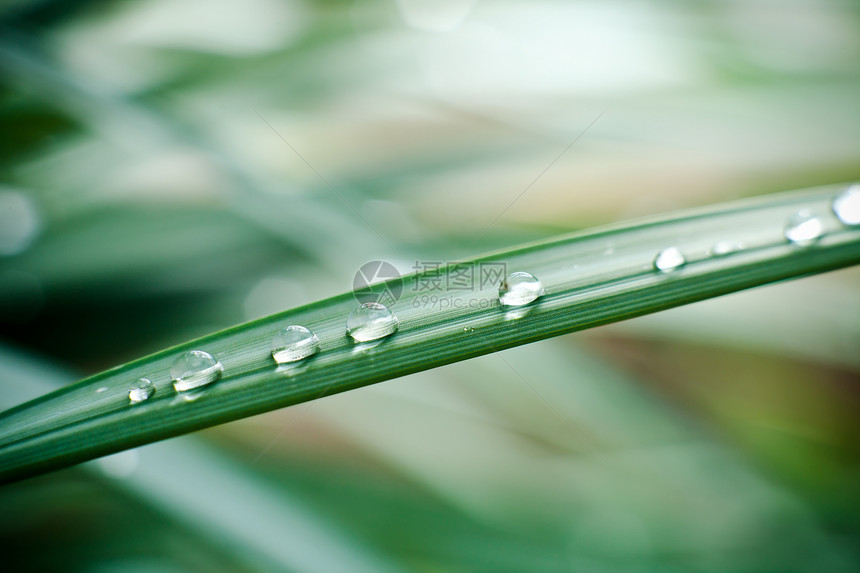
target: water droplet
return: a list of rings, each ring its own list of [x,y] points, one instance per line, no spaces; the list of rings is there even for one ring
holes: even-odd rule
[[[471,333],[475,331],[474,327],[470,327],[466,326],[463,329],[463,331],[467,333]]]
[[[860,225],[860,184],[855,184],[848,188],[834,199],[832,206],[833,211],[837,217],[843,224],[851,226]]]
[[[292,325],[282,329],[273,337],[271,349],[272,356],[277,363],[280,364],[302,360],[318,352],[320,346],[320,342],[317,336],[310,330],[302,326]]]
[[[530,303],[534,301],[544,294],[544,289],[542,284],[538,278],[527,272],[518,271],[509,274],[501,283],[499,287],[499,300],[502,305],[509,306],[522,306]]]
[[[741,251],[745,248],[744,244],[739,242],[726,240],[716,242],[711,248],[709,253],[713,256],[723,256]]]
[[[351,312],[346,323],[347,334],[356,341],[361,342],[376,340],[393,334],[398,328],[399,322],[395,315],[384,305],[374,302],[366,302]]]
[[[169,370],[176,391],[181,392],[207,385],[218,380],[223,372],[223,365],[207,352],[198,350],[192,350],[185,353],[176,360]]]
[[[153,382],[146,378],[139,378],[129,391],[129,399],[131,403],[138,403],[147,400],[155,393],[156,388]]]
[[[799,246],[807,246],[811,245],[821,237],[823,233],[823,226],[821,221],[808,210],[801,210],[794,214],[789,218],[784,231],[785,238],[792,243]]]
[[[680,267],[686,263],[685,257],[677,247],[669,247],[659,252],[654,261],[654,267],[658,270],[664,272],[670,272]]]

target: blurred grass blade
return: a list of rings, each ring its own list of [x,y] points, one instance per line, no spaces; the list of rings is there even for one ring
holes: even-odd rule
[[[370,344],[355,344],[344,332],[346,317],[357,305],[350,293],[237,326],[118,367],[11,410],[0,416],[0,478],[8,481],[179,434],[561,334],[621,320],[776,281],[844,267],[860,262],[860,229],[843,225],[832,212],[832,201],[842,188],[835,187],[770,196],[611,227],[522,247],[446,267],[436,274],[414,274],[395,281],[403,294],[391,307],[402,323],[397,334]],[[191,397],[175,393],[168,372],[171,364],[184,350],[203,349],[218,358],[225,368],[223,379]],[[270,355],[270,341],[277,330],[295,323],[311,329],[322,341],[319,354],[294,366],[276,366]],[[484,273],[526,271],[540,277],[547,293],[531,305],[511,310],[498,304],[498,276]],[[814,237],[804,246],[785,240],[785,224],[798,212],[815,216]],[[142,376],[154,381],[157,390],[153,398],[130,407],[128,400],[129,385]],[[686,263],[668,273],[653,268],[656,254],[672,246],[682,253]],[[458,282],[471,273],[477,275],[468,285]]]

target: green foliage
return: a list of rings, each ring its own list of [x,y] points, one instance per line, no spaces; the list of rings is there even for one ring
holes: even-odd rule
[[[637,316],[772,282],[860,263],[860,232],[843,226],[830,209],[838,188],[814,192],[771,196],[764,199],[558,239],[396,279],[375,286],[399,295],[391,308],[400,321],[399,331],[391,337],[361,344],[345,334],[345,317],[358,305],[354,292],[281,313],[186,343],[100,374],[6,413],[0,420],[0,475],[8,479],[67,465],[149,442],[542,339]],[[189,394],[174,392],[168,368],[184,351],[205,349],[224,365],[225,373],[218,384]],[[277,329],[296,324],[310,328],[321,340],[321,353],[297,364],[278,365],[271,358],[271,340]],[[548,293],[526,307],[507,307],[498,303],[498,283],[509,271],[526,269],[541,279]],[[796,212],[816,213],[825,234],[808,244],[796,244],[784,238],[786,223]],[[655,268],[655,254],[668,247],[679,247],[687,262],[673,271]],[[155,398],[129,405],[128,392],[140,377],[155,382]],[[738,252],[721,253],[714,246],[722,241],[737,246]],[[479,275],[487,269],[504,272],[490,282]],[[456,282],[468,270],[469,283],[457,289]]]
[[[860,78],[857,63],[860,11],[842,1],[744,2],[359,2],[18,0],[0,5],[0,411],[0,460],[5,481],[32,476],[0,489],[0,536],[4,569],[84,571],[673,571],[852,572],[858,570],[860,425],[857,421],[860,267],[821,273],[857,262],[856,230],[835,223],[828,202],[846,181],[860,181]],[[454,301],[495,301],[497,281],[466,292],[411,290],[421,277],[408,277],[396,305],[401,330],[377,345],[355,346],[343,331],[354,273],[365,261],[388,260],[404,273],[424,263],[461,263],[488,251],[488,259],[539,275],[549,291],[523,309],[453,307]],[[223,378],[194,396],[176,394],[166,372],[177,355],[191,346],[213,352],[226,366]],[[278,368],[268,353],[272,334],[293,321],[313,327],[323,351],[301,364]],[[811,209],[824,223],[824,238],[804,249],[785,242],[783,225],[798,209]],[[679,246],[689,262],[668,274],[651,267],[657,250]],[[159,391],[133,407],[125,393],[140,373],[153,376]],[[718,240],[746,249],[720,257],[707,256]],[[48,474],[43,472],[112,451],[119,452]],[[816,276],[720,295],[807,274]],[[838,183],[792,195],[770,193]],[[135,446],[200,428],[191,435]]]

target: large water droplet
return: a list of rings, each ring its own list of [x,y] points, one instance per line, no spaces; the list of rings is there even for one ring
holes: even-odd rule
[[[664,272],[670,272],[680,267],[686,263],[685,257],[677,247],[669,247],[659,252],[654,260],[654,267],[658,270]]]
[[[832,205],[832,209],[837,217],[843,224],[851,226],[860,225],[860,185],[856,184],[850,187],[835,198]]]
[[[292,325],[282,329],[273,337],[271,349],[272,356],[276,362],[280,364],[302,360],[318,352],[320,346],[320,342],[317,336],[310,330],[302,326],[296,325]]]
[[[185,353],[176,360],[169,370],[176,391],[182,392],[213,383],[219,379],[223,371],[223,365],[207,352],[198,350],[193,350]]]
[[[502,305],[509,306],[522,306],[531,303],[544,294],[544,289],[540,280],[533,275],[526,272],[518,271],[509,274],[501,283],[499,287],[499,300]]]
[[[129,399],[131,403],[137,403],[142,402],[150,398],[155,393],[156,388],[153,382],[146,378],[139,378],[129,391]]]
[[[821,220],[816,217],[808,210],[801,210],[792,215],[788,220],[784,230],[784,235],[787,240],[796,245],[801,246],[809,246],[816,242],[823,234],[823,226]]]
[[[346,323],[347,334],[357,341],[362,342],[376,340],[393,334],[398,328],[399,322],[395,315],[385,306],[375,302],[366,302],[351,312]]]

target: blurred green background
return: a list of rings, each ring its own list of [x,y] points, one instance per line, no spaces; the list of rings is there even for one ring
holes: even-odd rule
[[[416,261],[446,261],[618,220],[781,190],[860,179],[860,4],[848,0],[444,1],[5,0],[0,7],[0,406],[8,407],[70,381],[211,331],[348,290],[361,263],[383,258],[408,273]],[[856,571],[860,566],[860,296],[860,272],[851,269],[727,297],[475,359],[141,448],[0,489],[0,545],[5,571]]]

